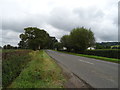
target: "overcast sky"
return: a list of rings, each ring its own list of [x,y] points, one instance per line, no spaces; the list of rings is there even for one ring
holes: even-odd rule
[[[74,28],[83,26],[89,29],[90,27],[93,32],[94,32],[95,36],[97,42],[106,41],[118,41],[118,0],[1,0],[0,3],[0,8],[2,11],[0,15],[2,15],[0,19],[0,25],[3,27],[0,29],[0,33],[2,30],[2,39],[0,37],[0,43],[1,41],[2,40],[2,45],[9,44],[16,46],[20,40],[18,35],[24,32],[24,28],[29,26],[33,26],[37,27],[41,29],[45,29],[51,36],[55,36],[58,39],[60,39],[63,35],[68,34]],[[1,32],[0,34],[1,36]]]

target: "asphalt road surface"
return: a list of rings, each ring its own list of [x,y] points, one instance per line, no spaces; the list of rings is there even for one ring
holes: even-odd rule
[[[93,87],[96,88],[118,88],[118,64],[110,62],[103,61],[95,59],[88,58],[72,55],[63,53],[50,50],[46,50],[47,53],[53,58],[62,64],[72,72],[78,76],[83,80]]]

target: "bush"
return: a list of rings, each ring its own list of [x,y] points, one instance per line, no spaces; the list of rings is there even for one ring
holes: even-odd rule
[[[22,51],[17,51],[11,52],[3,53],[2,58],[2,85],[3,87],[7,87],[20,73],[26,64],[30,59],[29,54],[28,56],[29,51],[24,51],[26,50]]]
[[[83,53],[89,55],[100,56],[104,57],[113,58],[120,59],[120,55],[119,57],[120,53],[120,50],[116,49],[112,50],[113,49],[101,49],[97,50],[87,50]]]

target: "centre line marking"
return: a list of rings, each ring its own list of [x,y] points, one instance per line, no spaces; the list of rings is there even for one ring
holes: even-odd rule
[[[86,61],[82,60],[78,60],[85,63],[92,64],[93,66],[93,63]]]

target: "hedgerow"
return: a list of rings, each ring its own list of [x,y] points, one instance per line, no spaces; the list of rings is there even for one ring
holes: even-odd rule
[[[98,49],[100,50],[87,50],[83,53],[89,55],[100,56],[104,57],[113,58],[120,59],[120,50],[118,49],[113,49],[115,50],[109,49],[111,50],[107,49],[100,49],[102,50]]]
[[[8,86],[20,73],[30,59],[29,54],[30,51],[24,50],[20,51],[7,52],[2,54],[2,84],[3,88]]]

